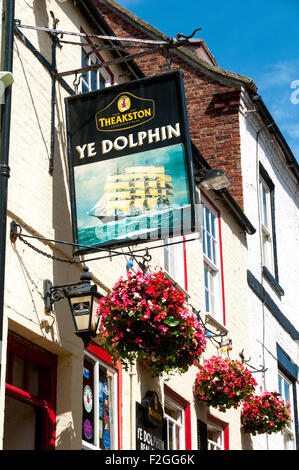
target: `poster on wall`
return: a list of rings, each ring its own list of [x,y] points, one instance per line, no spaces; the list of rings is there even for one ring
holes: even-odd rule
[[[195,231],[193,170],[182,71],[176,71],[125,83],[115,86],[66,98],[66,109],[71,202],[72,212],[73,240],[78,246],[75,253],[87,253],[98,248],[123,246],[180,235],[185,235]]]

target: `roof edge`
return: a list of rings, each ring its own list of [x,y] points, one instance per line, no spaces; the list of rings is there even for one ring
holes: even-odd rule
[[[210,64],[199,57],[193,52],[184,47],[182,46],[174,50],[174,52],[179,51],[184,56],[191,60],[201,68],[213,74],[220,79],[223,78],[238,82],[239,85],[245,85],[251,92],[256,93],[257,87],[252,79],[243,75],[232,72],[217,66],[210,65]],[[97,0],[98,3],[104,4],[128,20],[133,22],[143,29],[149,34],[153,36],[157,39],[168,41],[170,38],[165,34],[122,6],[118,4],[115,0]]]
[[[299,165],[293,153],[284,137],[275,121],[264,102],[261,96],[256,94],[251,94],[250,97],[256,106],[261,117],[264,123],[267,127],[269,132],[275,136],[276,140],[282,151],[285,156],[287,166],[294,175],[299,184]]]

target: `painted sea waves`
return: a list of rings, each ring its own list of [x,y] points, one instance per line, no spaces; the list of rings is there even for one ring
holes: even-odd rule
[[[87,165],[75,167],[75,181],[76,203],[78,226],[78,243],[87,246],[94,246],[130,241],[154,240],[188,232],[191,226],[191,209],[185,161],[185,153],[183,144],[178,144],[159,149],[102,161]]]

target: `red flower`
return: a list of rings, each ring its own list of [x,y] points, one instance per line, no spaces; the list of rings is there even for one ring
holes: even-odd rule
[[[265,433],[269,434],[281,431],[283,429],[289,425],[291,420],[290,405],[286,405],[283,400],[278,398],[280,394],[276,392],[271,392],[265,391],[262,395],[249,397],[243,404],[241,419],[244,432],[253,435]]]
[[[250,371],[246,368],[242,362],[228,358],[212,356],[209,360],[205,360],[203,367],[196,377],[195,386],[195,393],[198,399],[206,401],[209,406],[217,407],[224,412],[229,408],[238,406],[240,402],[253,393],[254,389],[257,384]]]
[[[162,271],[152,274],[139,271],[135,274],[129,272],[126,279],[121,278],[115,285],[110,294],[100,300],[97,313],[101,317],[100,328],[100,333],[105,339],[105,346],[115,361],[119,359],[126,366],[137,358],[141,363],[146,363],[153,375],[160,375],[165,372],[170,373],[175,370],[182,372],[186,371],[196,358],[200,357],[206,346],[206,340],[197,320],[186,307],[184,294],[174,287],[169,279],[165,279]]]

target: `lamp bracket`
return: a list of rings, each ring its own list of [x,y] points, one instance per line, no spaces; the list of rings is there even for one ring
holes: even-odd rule
[[[206,338],[216,342],[218,348],[222,348],[226,344],[231,344],[231,340],[227,340],[225,344],[224,339],[228,335],[228,330],[219,323],[209,315],[205,315],[205,320],[202,319],[200,315],[200,311],[198,311],[192,306],[193,315],[196,317],[200,325],[203,329]],[[214,327],[216,331],[214,331],[207,326],[207,323]]]
[[[254,373],[261,373],[266,372],[268,368],[263,367],[265,366],[260,365],[259,368],[257,368],[249,363],[251,359],[251,357],[250,357],[247,359],[245,359],[244,353],[244,349],[239,353],[239,357],[240,357],[243,364],[244,364],[252,369],[251,372]]]
[[[90,282],[93,276],[88,272],[88,267],[84,265],[84,272],[80,276],[80,281],[75,283],[54,286],[50,280],[44,280],[43,284],[45,308],[48,312],[52,311],[53,304],[61,299],[70,297],[72,295],[83,295],[89,292],[97,291],[97,285],[90,286]]]
[[[44,301],[45,305],[45,309],[48,313],[52,311],[53,304],[56,302],[66,297],[65,296],[64,286],[53,286],[52,282],[49,280],[45,280],[43,281]]]

